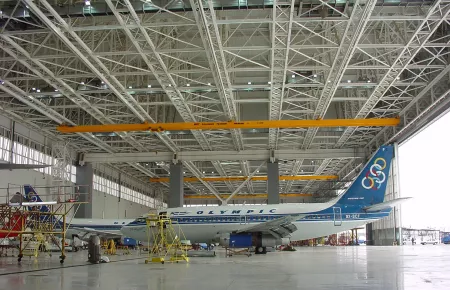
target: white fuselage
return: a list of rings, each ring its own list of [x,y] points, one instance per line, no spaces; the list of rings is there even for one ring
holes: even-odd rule
[[[357,221],[343,221],[340,226],[336,226],[333,221],[322,221],[300,222],[292,222],[298,229],[293,233],[292,233],[290,238],[292,241],[303,240],[321,237],[356,228],[364,225],[375,220],[361,220]],[[203,242],[209,242],[217,237],[218,233],[229,233],[248,226],[248,224],[237,225],[233,224],[209,224],[187,225],[174,225],[176,230],[180,226],[186,240],[190,240],[192,243]],[[121,231],[123,235],[143,242],[147,242],[148,238],[146,226],[138,226],[128,227],[124,226]]]
[[[214,239],[221,233],[229,233],[277,218],[285,215],[302,214],[309,215],[313,214],[316,220],[308,218],[299,220],[292,222],[298,229],[290,235],[291,240],[303,240],[326,236],[359,227],[377,219],[368,217],[360,218],[359,215],[346,214],[337,223],[333,214],[315,214],[331,208],[335,205],[336,201],[331,201],[327,203],[307,204],[285,204],[254,206],[230,206],[208,207],[173,208],[159,211],[181,221],[173,226],[176,228],[180,227],[186,239],[192,242],[208,242]],[[146,224],[134,222],[123,227],[121,231],[124,235],[143,242],[147,242],[148,237]]]
[[[123,235],[120,231],[123,226],[133,221],[135,219],[100,219],[78,218],[72,218],[67,226],[66,237],[70,239],[75,235],[81,238],[87,239],[91,234],[95,234],[101,237],[103,235],[107,236],[108,232],[109,233],[117,235]],[[89,231],[94,230],[98,231],[97,233],[91,232]]]

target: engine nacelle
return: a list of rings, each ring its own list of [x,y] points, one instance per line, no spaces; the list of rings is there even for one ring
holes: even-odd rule
[[[253,235],[248,233],[244,234],[236,234],[224,233],[226,234],[221,234],[219,238],[219,244],[224,247],[244,248],[253,246]]]
[[[235,234],[231,233],[226,233],[219,236],[219,244],[224,247],[245,248],[254,246],[257,247],[274,247],[278,245],[284,245],[289,243],[289,239],[285,238],[281,239],[276,238],[271,235],[258,233],[243,233]]]

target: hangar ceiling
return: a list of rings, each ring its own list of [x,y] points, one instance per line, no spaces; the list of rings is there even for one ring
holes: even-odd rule
[[[319,198],[332,196],[354,175],[370,153],[383,143],[405,140],[449,107],[449,91],[450,1],[264,1],[133,1],[129,0],[67,1],[23,0],[1,2],[0,107],[1,113],[54,139],[69,141],[73,149],[84,154],[86,161],[107,162],[146,181],[150,178],[167,177],[173,153],[186,157],[203,151],[208,158],[182,159],[186,177],[225,177],[266,175],[266,164],[271,149],[279,154],[280,174],[292,176],[305,175],[336,175],[338,180],[280,180],[281,193],[307,193]],[[359,127],[205,130],[158,132],[124,132],[60,134],[55,128],[61,124],[76,125],[129,123],[210,122],[234,120],[292,120],[387,118],[400,117],[400,125],[395,127]],[[241,180],[185,182],[187,194],[231,193],[241,184]],[[266,180],[251,180],[241,190],[242,194],[266,193]],[[152,186],[166,188],[167,183],[152,182]]]

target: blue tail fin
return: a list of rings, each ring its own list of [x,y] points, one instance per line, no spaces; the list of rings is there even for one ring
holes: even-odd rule
[[[364,206],[376,204],[383,202],[388,182],[389,174],[394,153],[394,147],[390,145],[381,146],[366,165],[359,175],[347,190],[339,199],[338,203],[342,204],[357,205],[364,205]]]
[[[28,202],[43,202],[42,200],[34,189],[31,185],[24,185],[25,197]],[[38,208],[40,212],[48,212],[50,211],[48,207],[44,205],[37,205],[36,207]],[[28,209],[28,210],[32,210],[33,206],[29,206]]]

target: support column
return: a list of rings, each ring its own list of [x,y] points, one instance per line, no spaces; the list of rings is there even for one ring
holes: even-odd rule
[[[394,199],[397,199],[401,197],[400,186],[400,181],[399,158],[399,148],[398,143],[394,143],[394,158],[395,156],[394,163],[394,177],[395,181],[394,186]],[[402,228],[401,209],[401,205],[394,207],[393,212],[394,210],[394,228],[396,228],[396,233],[397,231],[395,238],[398,242],[399,245],[403,245],[402,236]]]
[[[92,198],[93,198],[92,194],[93,190],[93,176],[94,176],[92,164],[90,163],[86,163],[82,166],[77,166],[76,175],[76,185],[80,185],[79,192],[80,192],[79,201],[84,202],[89,202],[85,204],[81,204],[75,216],[77,218],[92,218],[93,214]]]
[[[183,207],[184,201],[184,193],[183,174],[183,170],[182,163],[179,162],[175,164],[171,163],[170,167],[169,190],[169,202],[168,207],[170,208],[179,207]]]
[[[279,204],[280,202],[279,185],[279,166],[278,162],[268,162],[267,165],[267,173],[268,179],[267,184],[268,200],[268,204]]]

